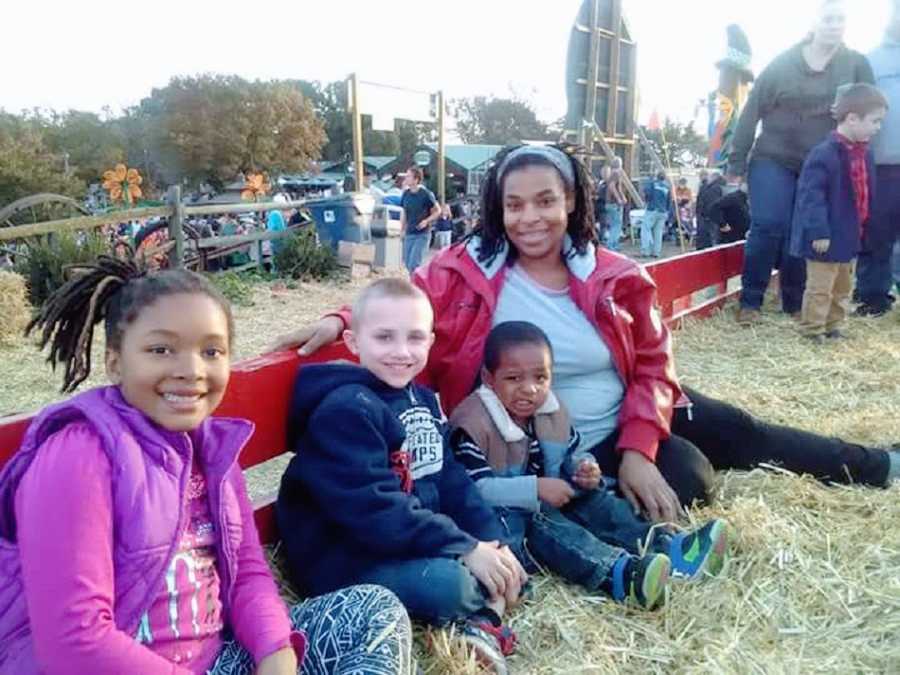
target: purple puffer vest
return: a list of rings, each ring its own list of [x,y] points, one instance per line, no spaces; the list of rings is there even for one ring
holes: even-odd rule
[[[242,532],[240,505],[236,494],[242,479],[237,461],[238,454],[253,432],[253,424],[238,419],[210,418],[190,434],[163,430],[123,400],[118,387],[96,388],[44,409],[30,425],[21,447],[0,473],[0,673],[30,675],[39,673],[33,652],[17,544],[14,502],[17,487],[45,439],[71,422],[87,422],[99,436],[112,468],[112,496],[114,524],[115,622],[119,630],[135,636],[140,618],[164,586],[164,576],[182,533],[186,491],[194,447],[200,452],[206,470],[211,506],[220,535],[217,554],[224,610],[227,615]]]

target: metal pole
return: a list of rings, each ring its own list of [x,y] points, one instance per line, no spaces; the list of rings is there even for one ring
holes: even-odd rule
[[[355,191],[362,191],[364,188],[363,146],[362,125],[362,116],[360,106],[359,84],[358,75],[355,73],[351,75],[352,99],[352,113],[353,117],[352,124],[353,145],[355,178]]]
[[[439,136],[438,141],[438,195],[439,201],[442,205],[446,203],[446,172],[445,149],[444,99],[443,98],[443,91],[437,92],[437,102],[438,108],[437,115]]]
[[[183,268],[185,246],[183,225],[184,217],[184,207],[182,201],[182,190],[180,185],[175,185],[170,187],[168,195],[168,200],[172,207],[172,212],[169,218],[169,238],[176,244],[170,254],[170,267],[175,268]]]

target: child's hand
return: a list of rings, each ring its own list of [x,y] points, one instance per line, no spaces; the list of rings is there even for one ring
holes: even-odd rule
[[[512,551],[508,546],[502,546],[499,550],[507,559],[513,567],[516,575],[512,583],[507,587],[507,591],[505,595],[506,607],[511,608],[518,604],[521,599],[522,588],[528,580],[528,575]]]
[[[255,675],[296,675],[298,668],[297,657],[293,649],[289,647],[273,653],[261,660],[255,672]]]
[[[537,486],[539,499],[558,509],[566,505],[574,496],[575,492],[571,485],[564,480],[555,478],[546,478],[542,477],[537,479]]]
[[[475,548],[469,553],[462,557],[463,562],[469,570],[486,588],[490,598],[505,597],[509,592],[520,586],[519,578],[521,573],[521,567],[515,557],[504,552],[497,541],[487,542],[479,541]]]
[[[573,480],[578,487],[584,490],[594,490],[598,488],[602,474],[598,464],[594,461],[586,459],[581,461],[575,474]]]
[[[812,242],[812,247],[814,251],[818,254],[826,254],[830,247],[830,239],[819,239]]]

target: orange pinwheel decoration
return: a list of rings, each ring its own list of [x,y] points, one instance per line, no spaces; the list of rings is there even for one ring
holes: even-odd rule
[[[256,201],[259,197],[268,193],[271,188],[270,184],[266,182],[266,178],[264,174],[249,174],[246,179],[244,189],[241,194],[241,199]]]
[[[103,175],[103,188],[108,191],[110,200],[114,202],[124,202],[131,205],[143,195],[140,185],[144,182],[138,171],[134,168],[128,169],[125,164],[116,164],[114,169],[106,171]]]

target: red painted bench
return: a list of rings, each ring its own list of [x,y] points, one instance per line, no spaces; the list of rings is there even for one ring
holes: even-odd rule
[[[239,459],[243,468],[256,466],[286,452],[286,418],[295,376],[300,363],[314,363],[353,358],[342,344],[336,344],[303,359],[292,352],[267,354],[234,364],[229,389],[216,415],[245,418],[254,422],[256,430]],[[743,260],[743,242],[673,258],[646,266],[659,287],[659,296],[664,318],[670,325],[677,326],[686,316],[706,316],[725,303],[737,291],[727,292],[727,281],[740,273]],[[16,451],[34,413],[0,417],[0,467]],[[272,495],[255,503],[257,525],[264,544],[277,541]],[[694,305],[691,297],[695,292],[715,286],[716,296]]]

